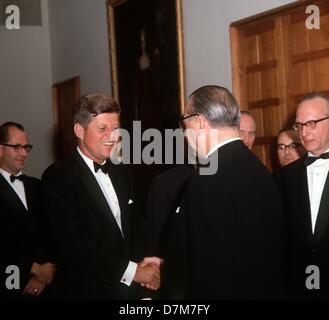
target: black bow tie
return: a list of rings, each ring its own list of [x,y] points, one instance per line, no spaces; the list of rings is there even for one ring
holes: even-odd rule
[[[102,170],[106,175],[108,172],[108,167],[106,162],[103,164],[102,165],[94,161],[94,163],[93,161],[95,173],[99,172],[98,171],[98,170]]]
[[[12,183],[17,179],[21,181],[25,181],[24,180],[26,176],[23,174],[22,174],[18,176],[11,175],[10,178],[10,180]]]
[[[313,157],[311,156],[307,157],[304,161],[304,163],[306,166],[311,165],[311,164],[319,159],[329,159],[329,152],[327,152],[322,154],[318,157]]]

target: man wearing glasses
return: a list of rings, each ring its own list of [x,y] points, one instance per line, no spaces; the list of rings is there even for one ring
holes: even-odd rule
[[[329,182],[328,178],[329,162],[329,97],[320,93],[312,93],[305,96],[298,106],[296,113],[296,121],[293,127],[299,134],[302,143],[307,152],[305,156],[287,166],[283,167],[278,173],[276,178],[283,197],[286,221],[287,243],[287,283],[289,291],[293,298],[329,298]]]
[[[5,277],[4,282],[1,277],[1,293],[7,298],[16,298],[20,299],[29,296],[38,296],[43,293],[46,286],[51,283],[56,269],[54,264],[49,261],[49,256],[44,245],[47,241],[44,237],[47,233],[42,222],[44,218],[41,217],[42,211],[42,193],[41,182],[36,179],[22,174],[27,159],[28,153],[32,148],[32,145],[28,144],[27,136],[22,125],[14,122],[7,122],[0,126],[0,187],[1,221],[0,239],[1,251],[1,274]],[[19,276],[17,280],[18,286],[8,287],[8,280],[6,286],[6,278],[13,274],[8,272],[7,266],[17,266],[19,269]]]
[[[302,144],[301,144],[298,132],[291,128],[285,128],[280,130],[277,137],[277,154],[279,163],[281,167],[285,166],[295,161],[301,157],[306,152]]]
[[[202,165],[198,171],[200,173],[192,175],[187,184],[181,215],[186,217],[186,224],[181,232],[188,232],[184,243],[177,242],[176,247],[181,249],[182,260],[186,255],[188,262],[188,267],[185,273],[188,277],[188,297],[194,299],[264,299],[280,297],[280,270],[281,212],[280,195],[270,174],[255,155],[245,146],[239,135],[240,110],[237,101],[227,89],[214,85],[200,87],[190,96],[184,111],[181,128],[184,130],[189,143],[200,159],[208,159],[210,164],[217,161],[218,169],[213,175],[202,174]],[[173,262],[168,259],[164,264],[164,269],[169,268]]]

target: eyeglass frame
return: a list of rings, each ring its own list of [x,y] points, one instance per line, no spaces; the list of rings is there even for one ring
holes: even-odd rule
[[[183,114],[180,118],[179,123],[179,127],[184,131],[185,131],[184,126],[184,120],[185,120],[191,117],[195,116],[199,116],[198,112],[193,114],[185,116]]]
[[[18,152],[22,150],[23,149],[28,153],[30,152],[33,147],[33,145],[28,144],[24,145],[18,144],[12,145],[14,144],[0,143],[0,145],[4,145],[5,146],[14,148],[16,152]]]
[[[311,129],[315,129],[317,123],[324,120],[329,119],[329,116],[316,120],[311,120],[304,123],[295,122],[292,127],[296,131],[301,131],[304,126],[305,126]],[[301,126],[301,128],[298,128],[298,126]],[[313,124],[310,124],[311,123]]]
[[[291,150],[294,150],[301,146],[303,144],[295,142],[292,142],[288,145],[286,145],[281,143],[277,144],[277,150],[279,151],[283,151],[284,153],[287,149]],[[295,145],[295,147],[292,147],[292,145]],[[282,147],[284,148],[279,148]]]

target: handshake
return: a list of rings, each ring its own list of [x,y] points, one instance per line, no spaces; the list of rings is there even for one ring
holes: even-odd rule
[[[160,276],[160,268],[163,263],[163,259],[156,257],[145,257],[144,259],[137,264],[137,268],[134,279],[132,280],[138,283],[142,286],[152,290],[156,290],[160,288],[161,283]]]

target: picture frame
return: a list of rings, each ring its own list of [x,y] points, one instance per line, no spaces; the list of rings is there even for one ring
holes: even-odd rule
[[[183,112],[185,100],[184,56],[183,45],[182,8],[181,0],[108,0],[107,4],[111,73],[112,94],[121,107],[123,127],[129,127],[134,120],[141,120],[143,128],[156,128],[160,129],[177,127],[177,119]]]

